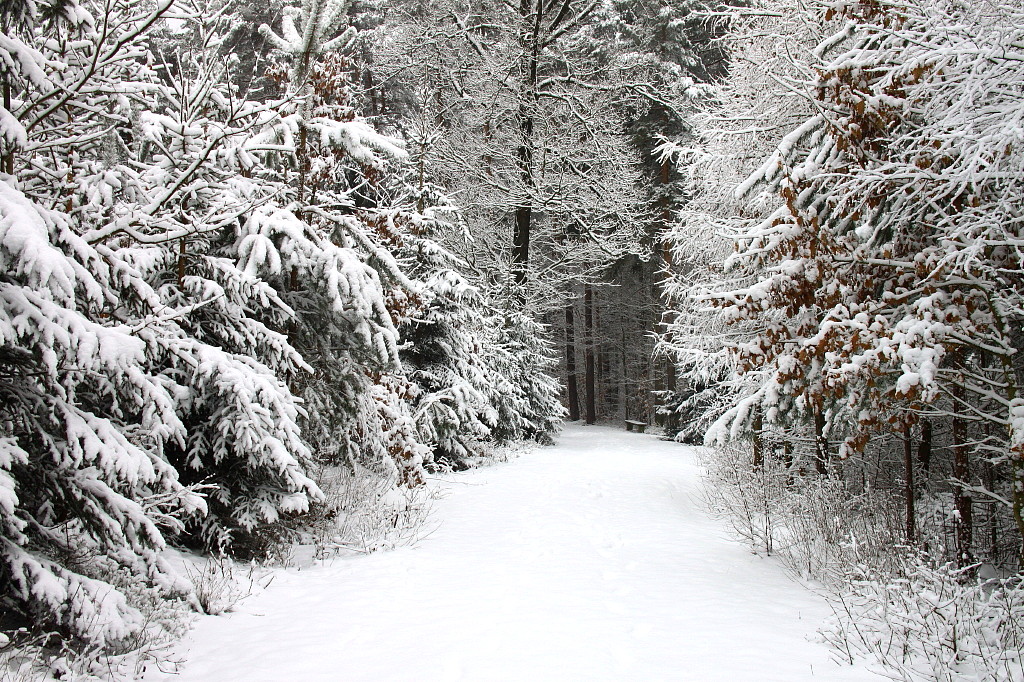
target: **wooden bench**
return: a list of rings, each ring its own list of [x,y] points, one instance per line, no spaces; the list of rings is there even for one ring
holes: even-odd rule
[[[631,432],[635,430],[640,433],[644,433],[645,429],[649,424],[639,421],[626,419],[625,422],[627,431]]]

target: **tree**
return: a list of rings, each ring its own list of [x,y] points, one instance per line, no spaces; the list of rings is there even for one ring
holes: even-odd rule
[[[56,627],[74,637],[101,646],[116,647],[145,626],[141,614],[112,583],[125,570],[167,591],[185,592],[158,553],[164,545],[163,530],[180,528],[177,515],[204,511],[205,501],[181,485],[175,471],[160,456],[161,446],[184,438],[185,429],[177,414],[178,386],[154,367],[148,340],[138,333],[146,326],[172,334],[176,323],[158,306],[146,320],[121,314],[121,302],[154,303],[158,297],[134,266],[106,243],[93,244],[83,238],[79,220],[68,211],[52,210],[50,197],[33,195],[33,175],[46,169],[44,153],[54,137],[74,120],[53,104],[57,102],[73,111],[86,103],[75,98],[98,87],[91,76],[109,76],[124,53],[101,39],[89,12],[75,1],[51,6],[52,14],[41,14],[34,3],[7,3],[0,12],[5,34],[0,49],[5,98],[0,114],[0,132],[5,144],[5,174],[0,179],[0,365],[0,595],[5,612]],[[143,14],[134,5],[106,20],[130,53],[134,24],[158,17],[167,7]],[[72,41],[95,71],[83,74],[75,50],[59,61],[53,46]],[[97,137],[83,134],[69,139],[85,146]]]
[[[738,252],[729,263],[748,280],[744,284],[710,292],[705,299],[725,312],[727,320],[746,324],[768,319],[749,341],[730,347],[742,370],[758,373],[755,393],[726,413],[720,424],[734,432],[749,426],[755,404],[764,407],[766,421],[783,422],[796,406],[815,421],[819,441],[826,430],[843,438],[841,455],[862,451],[874,432],[907,430],[922,418],[953,418],[998,425],[983,446],[1006,466],[1013,515],[1022,533],[1017,424],[1017,320],[1020,314],[1019,264],[1013,257],[1017,236],[1015,144],[1005,125],[1019,116],[1017,62],[1012,53],[1019,11],[1008,5],[994,13],[925,0],[893,7],[862,3],[811,18],[816,26],[835,26],[836,34],[825,34],[816,49],[793,66],[804,78],[785,81],[809,112],[737,191],[754,205],[768,209],[736,233]],[[956,490],[973,484],[955,480]]]

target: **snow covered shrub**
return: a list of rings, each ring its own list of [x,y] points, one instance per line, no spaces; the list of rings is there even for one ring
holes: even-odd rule
[[[372,471],[342,467],[325,467],[316,478],[327,497],[325,504],[317,506],[305,527],[314,548],[314,559],[323,560],[344,552],[366,553],[410,544],[420,538],[431,509],[432,493],[428,486],[397,487],[394,476]]]
[[[173,598],[154,588],[131,571],[108,564],[106,568],[97,568],[95,573],[125,597],[126,601],[141,614],[141,626],[131,636],[112,645],[68,639],[64,633],[24,627],[0,636],[0,681],[23,682],[30,680],[72,679],[77,680],[135,680],[149,665],[163,665],[169,662],[169,650],[186,632],[194,616],[193,597],[184,589],[179,597]],[[100,628],[98,617],[92,628]]]
[[[81,672],[73,670],[78,666],[68,662],[81,660],[82,654],[69,649],[52,633],[30,635],[25,628],[0,635],[0,682],[51,682],[58,675],[65,675],[70,672]],[[95,658],[86,655],[85,658]]]
[[[860,563],[884,568],[895,560],[903,542],[900,510],[891,492],[870,490],[855,492],[841,479],[812,477],[797,480],[781,501],[779,515],[784,518],[779,524],[784,538],[781,543],[784,548],[779,554],[785,563],[799,575],[833,586],[842,584],[849,566]]]
[[[334,277],[349,281],[348,296],[317,300],[320,278],[306,276],[302,261],[289,263],[288,252],[279,249],[283,265],[276,271],[289,276],[281,285],[282,297],[300,313],[291,338],[315,371],[315,378],[304,382],[304,396],[310,404],[341,406],[329,417],[310,414],[307,439],[338,443],[340,458],[374,470],[382,460],[397,466],[401,483],[416,484],[423,479],[422,466],[438,456],[453,464],[478,453],[480,441],[507,437],[494,429],[500,405],[509,408],[511,438],[530,437],[515,421],[535,422],[533,403],[519,398],[534,389],[506,375],[507,344],[496,332],[491,302],[458,271],[465,265],[438,244],[445,231],[458,231],[451,222],[458,214],[442,191],[426,182],[400,141],[378,133],[356,111],[349,59],[335,50],[355,37],[350,29],[327,41],[347,3],[306,0],[301,11],[289,12],[282,20],[280,37],[270,26],[261,29],[291,67],[282,79],[301,98],[281,105],[282,120],[261,137],[268,148],[281,143],[295,145],[294,160],[266,152],[263,176],[281,181],[280,165],[298,165],[281,191],[309,210],[290,208],[322,241],[322,248],[350,254],[357,261]],[[356,263],[373,276],[372,281],[354,279]],[[511,362],[526,367],[537,358],[523,353]],[[264,221],[264,236],[274,242],[274,220]],[[298,25],[313,26],[299,37]],[[316,58],[305,60],[311,49]],[[357,335],[350,327],[357,320]]]
[[[907,546],[901,500],[889,490],[859,489],[839,475],[826,476],[804,473],[781,458],[769,455],[760,466],[752,466],[749,442],[704,451],[709,480],[705,495],[710,509],[723,515],[754,550],[775,555],[798,576],[825,585],[836,616],[823,633],[827,641],[849,659],[865,657],[876,660],[887,676],[910,682],[925,679],[946,682],[973,680],[1024,681],[1024,585],[1019,578],[982,581],[976,578],[977,565],[958,570],[955,565],[935,561],[921,548],[925,547],[939,557],[946,553],[940,524],[927,523],[929,516],[947,517],[949,501],[923,505],[918,520],[920,546]]]
[[[313,371],[295,383],[309,406],[329,414],[307,413],[303,432],[308,441],[329,445],[317,454],[322,459],[331,450],[335,459],[374,468],[384,463],[398,470],[401,484],[417,485],[424,479],[423,465],[431,453],[418,434],[411,408],[419,393],[401,363],[399,327],[417,313],[423,299],[423,284],[414,277],[401,251],[410,226],[424,219],[419,206],[404,201],[399,171],[408,156],[399,140],[379,133],[354,109],[349,61],[337,51],[354,40],[355,29],[340,27],[348,3],[323,0],[309,0],[283,13],[279,33],[267,25],[260,30],[287,64],[278,77],[287,85],[289,97],[273,104],[277,117],[256,136],[252,152],[263,163],[252,172],[288,201],[276,202],[249,220],[238,235],[239,256],[249,270],[268,278],[295,313],[288,336]]]
[[[845,584],[849,567],[853,565],[869,565],[875,570],[888,570],[898,557],[897,547],[904,543],[898,502],[890,491],[856,490],[840,476],[823,476],[807,472],[801,464],[800,449],[784,457],[771,450],[757,467],[751,461],[750,442],[705,449],[703,458],[708,482],[704,492],[709,509],[729,521],[739,536],[751,544],[753,549],[777,556],[798,576],[834,587]]]
[[[854,568],[848,588],[838,593],[833,602],[835,617],[821,633],[832,646],[851,662],[861,657],[876,660],[887,677],[908,681],[929,680],[952,682],[984,680],[994,682],[1019,682],[1024,679],[1024,584],[1020,577],[982,581],[973,577],[973,569],[957,569],[951,564],[933,565],[921,557],[909,556],[896,574],[859,567]]]
[[[772,462],[760,467],[753,467],[750,462],[748,445],[736,443],[719,448],[703,450],[702,462],[705,467],[708,485],[703,490],[706,505],[709,511],[728,521],[738,536],[750,544],[753,551],[762,551],[768,554],[774,553],[778,534],[776,513],[786,484],[787,472],[781,467]]]
[[[257,578],[257,564],[249,562],[243,570],[232,558],[224,556],[207,558],[196,563],[187,562],[184,569],[185,576],[193,585],[192,595],[203,613],[210,615],[219,615],[230,612],[240,602],[252,594]]]

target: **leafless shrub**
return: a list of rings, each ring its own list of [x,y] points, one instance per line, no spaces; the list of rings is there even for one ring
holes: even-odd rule
[[[353,471],[347,467],[330,467],[320,472],[318,483],[327,496],[325,504],[311,518],[308,530],[314,549],[314,559],[324,560],[345,552],[368,553],[412,544],[429,532],[426,525],[434,496],[432,488],[423,485],[415,488],[397,487],[393,478],[364,470]]]
[[[976,567],[959,570],[946,562],[950,496],[926,495],[918,509],[918,545],[910,546],[904,537],[903,510],[894,492],[853,485],[838,475],[803,474],[798,461],[768,457],[760,466],[752,466],[748,447],[741,445],[705,450],[704,461],[707,471],[706,499],[709,509],[729,521],[736,532],[756,551],[772,554],[799,577],[824,585],[835,615],[822,632],[824,639],[848,662],[864,658],[877,661],[883,673],[896,680],[950,682],[1024,682],[1024,582],[1019,578],[983,581],[974,577]]]
[[[850,663],[859,658],[875,659],[891,678],[909,682],[932,680],[939,682],[1021,682],[1024,678],[1024,585],[1020,577],[983,581],[973,578],[970,570],[954,568],[951,564],[932,565],[923,557],[908,557],[898,576],[888,575],[860,567],[860,572],[853,572],[848,586],[835,594],[833,601],[834,617],[822,631],[825,640]]]
[[[252,594],[258,583],[260,571],[255,563],[239,564],[227,557],[208,557],[200,564],[185,564],[184,573],[193,586],[194,604],[206,615],[216,615],[231,612],[237,604]]]

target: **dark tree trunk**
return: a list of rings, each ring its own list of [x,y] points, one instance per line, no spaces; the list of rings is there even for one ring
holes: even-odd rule
[[[606,413],[613,410],[613,401],[608,390],[609,379],[612,375],[612,367],[611,356],[601,344],[597,352],[598,364],[598,371],[596,379],[596,388],[597,402],[602,406],[602,413]],[[596,320],[595,324],[600,325],[600,320]]]
[[[6,145],[6,149],[2,159],[2,170],[9,175],[14,175],[14,144],[9,141]],[[12,111],[12,95],[10,83],[5,79],[2,86],[3,106],[6,111]]]
[[[299,135],[298,146],[296,151],[298,164],[298,190],[297,195],[299,204],[302,204],[305,200],[307,179],[310,166],[310,162],[308,144],[308,129],[305,119],[299,122]]]
[[[824,414],[820,408],[815,410],[814,415],[815,441],[815,465],[817,473],[823,475],[827,473],[828,469],[828,442],[825,432],[826,423]]]
[[[526,204],[515,208],[515,228],[513,240],[513,256],[512,263],[513,281],[517,296],[524,297],[529,261],[530,234],[532,219],[532,205]],[[519,150],[525,152],[525,146]]]
[[[187,243],[185,237],[181,237],[179,240],[179,250],[177,262],[177,283],[179,288],[183,288],[183,281],[186,275],[187,253]]]
[[[585,375],[585,419],[587,424],[596,424],[595,367],[593,325],[593,289],[588,283],[584,288],[584,311]]]
[[[905,483],[904,490],[906,519],[905,517],[906,531],[906,538],[909,543],[914,543],[916,535],[915,494],[914,469],[914,462],[910,423],[904,426],[903,438],[904,458],[904,475]]]
[[[931,422],[927,419],[921,419],[921,440],[918,446],[917,457],[925,478],[929,478],[932,452],[933,435]]]
[[[761,408],[757,407],[752,421],[753,441],[753,458],[752,462],[754,468],[759,468],[763,466],[764,459],[763,440],[762,434],[763,426],[763,416]]]
[[[973,541],[973,516],[972,499],[966,488],[969,483],[970,475],[968,453],[968,449],[965,442],[964,424],[962,418],[954,417],[952,422],[953,460],[952,477],[956,488],[955,495],[955,507],[958,515],[955,521],[956,534],[957,564],[961,569],[973,563],[972,547]]]
[[[989,505],[988,522],[988,534],[989,558],[992,563],[998,565],[1000,562],[998,517],[994,510],[994,506]],[[990,461],[986,461],[984,468],[986,488],[990,491],[994,491],[996,487],[996,464]],[[990,425],[986,423],[986,430],[990,429]]]
[[[623,413],[626,420],[630,419],[630,414],[629,403],[630,399],[628,383],[628,375],[629,369],[625,326],[620,326],[621,354],[621,358],[622,370],[619,379],[620,402],[622,406]]]
[[[519,142],[517,146],[516,155],[522,188],[522,200],[515,209],[512,261],[512,271],[515,294],[520,299],[525,296],[525,286],[527,279],[532,221],[534,178],[533,168],[534,122],[534,109],[537,98],[539,55],[539,22],[541,18],[542,3],[534,10],[532,0],[520,0],[520,15],[524,25],[522,40],[524,76],[522,97],[518,113]],[[533,18],[531,29],[526,28]]]
[[[378,94],[383,95],[382,91],[379,93],[374,80],[372,71],[369,68],[364,71],[364,85],[365,91],[370,94],[369,107],[371,116],[377,116],[383,109],[382,103],[378,103]]]
[[[573,306],[571,302],[565,306],[565,356],[567,380],[567,398],[570,421],[576,421],[580,420],[580,412],[576,368],[576,348],[574,324],[574,311]]]
[[[794,481],[793,467],[794,457],[794,447],[792,441],[785,439],[782,444],[783,449],[782,460],[787,473],[786,479],[787,485],[791,485]]]

